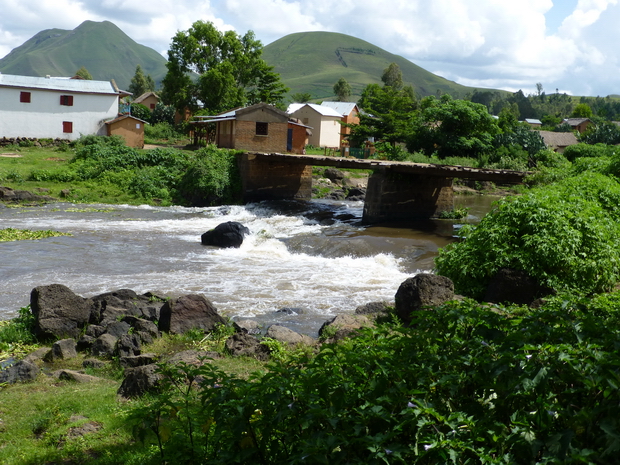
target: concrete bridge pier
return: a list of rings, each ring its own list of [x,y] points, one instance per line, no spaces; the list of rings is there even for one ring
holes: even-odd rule
[[[244,203],[265,200],[296,199],[311,199],[312,193],[312,166],[300,163],[292,163],[288,159],[268,158],[261,157],[251,153],[245,153],[239,156],[238,163],[242,180],[243,198]]]
[[[452,178],[397,172],[386,168],[375,170],[369,178],[362,220],[364,224],[422,219],[437,217],[443,211],[452,211],[454,207],[453,198]]]

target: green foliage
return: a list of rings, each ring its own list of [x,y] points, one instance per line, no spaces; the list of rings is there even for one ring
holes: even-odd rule
[[[466,226],[461,231],[464,241],[447,246],[440,250],[436,262],[437,272],[452,279],[458,292],[477,298],[481,297],[492,276],[502,268],[510,268],[523,271],[543,284],[555,289],[572,289],[585,293],[598,292],[611,289],[620,278],[620,184],[604,175],[585,173],[579,176],[566,179],[554,185],[538,188],[522,196],[509,198],[499,201],[493,211],[486,215],[477,227]]]
[[[454,208],[453,210],[449,211],[444,211],[440,212],[439,217],[441,219],[462,219],[467,217],[468,215],[469,209],[467,208]]]
[[[564,150],[563,154],[569,161],[573,161],[579,158],[586,157],[593,158],[610,156],[615,149],[614,147],[611,147],[604,144],[596,144],[592,145],[584,143],[580,143],[578,144],[569,146]]]
[[[200,206],[208,206],[218,204],[234,204],[240,202],[241,180],[236,158],[234,151],[222,150],[218,149],[212,144],[196,152],[195,159],[191,166],[183,173],[178,190],[183,199],[193,205]]]
[[[30,309],[30,306],[20,308],[19,316],[11,320],[0,322],[0,348],[6,351],[7,345],[16,343],[31,344],[37,341],[34,335],[35,318]]]
[[[199,100],[207,110],[213,113],[244,105],[250,101],[261,101],[274,104],[281,102],[288,89],[281,84],[279,77],[261,57],[263,46],[251,30],[241,37],[234,31],[220,32],[212,23],[198,20],[186,31],[179,31],[173,38],[168,54],[167,73],[164,79],[162,97],[165,102],[182,112],[187,108],[197,111]],[[199,76],[196,80],[191,77],[194,73]]]
[[[150,119],[148,121],[153,125],[164,123],[170,125],[170,126],[174,125],[175,117],[176,110],[171,106],[164,105],[162,102],[158,102],[150,115]]]
[[[431,96],[422,100],[421,105],[420,121],[411,133],[407,142],[407,146],[410,151],[422,151],[428,155],[435,153],[441,158],[449,156],[463,156],[477,158],[492,151],[494,136],[500,132],[496,122],[489,114],[485,106],[467,101],[453,99],[448,95],[443,95],[440,100]]]
[[[291,102],[296,103],[305,103],[309,102],[312,98],[312,94],[311,93],[303,92],[299,92],[297,93],[291,94],[290,98]]]
[[[22,230],[11,228],[0,229],[0,242],[24,240],[36,240],[50,237],[69,236],[72,234],[48,230],[39,230],[35,231],[29,230]]]
[[[571,117],[580,118],[590,118],[594,115],[593,114],[592,110],[588,104],[584,103],[578,103],[574,108],[571,114]]]
[[[138,98],[145,93],[155,91],[155,83],[153,79],[150,75],[145,75],[143,71],[141,66],[138,64],[136,67],[135,73],[127,90],[132,93],[134,98]]]
[[[620,446],[618,393],[619,389],[617,340],[620,332],[617,294],[593,299],[553,298],[542,308],[528,313],[519,308],[484,308],[471,301],[453,302],[435,309],[420,311],[410,328],[392,325],[362,330],[360,336],[337,345],[323,345],[316,357],[301,356],[285,363],[271,363],[268,372],[245,380],[229,376],[208,363],[201,366],[160,367],[167,380],[162,393],[133,405],[129,420],[144,447],[156,446],[159,461],[213,464],[234,463],[362,463],[366,464],[397,463],[435,464],[440,463],[614,463]]]
[[[620,143],[620,127],[616,124],[612,122],[601,122],[601,123],[589,126],[585,132],[585,133],[580,136],[581,141],[587,144],[600,144],[615,145]]]
[[[164,122],[154,124],[150,125],[145,125],[145,142],[148,141],[152,142],[161,141],[176,141],[181,140],[186,137],[185,135],[180,132],[172,125],[168,123]]]
[[[334,84],[333,89],[334,95],[336,96],[338,101],[347,102],[351,94],[351,86],[343,76]]]
[[[75,76],[77,76],[83,79],[88,80],[92,80],[93,78],[89,71],[83,66],[76,71]]]
[[[135,117],[144,121],[150,121],[151,116],[151,112],[148,107],[140,103],[130,103],[130,109],[131,115]]]

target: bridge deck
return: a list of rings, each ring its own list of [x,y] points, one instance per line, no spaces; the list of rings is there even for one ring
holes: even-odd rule
[[[327,166],[345,169],[388,170],[395,172],[433,176],[448,178],[460,178],[494,182],[502,184],[517,184],[522,183],[524,178],[529,172],[509,170],[482,169],[460,166],[404,162],[366,159],[360,159],[322,156],[318,155],[298,155],[274,153],[252,153],[252,155],[264,160],[283,161],[290,163],[317,166]]]

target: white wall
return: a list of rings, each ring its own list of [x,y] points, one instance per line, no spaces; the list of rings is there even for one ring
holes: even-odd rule
[[[103,135],[107,133],[104,122],[117,116],[118,112],[118,94],[93,94],[65,91],[33,89],[24,89],[13,87],[0,87],[0,137],[57,138],[74,140],[83,135],[99,134]],[[60,95],[73,95],[73,106],[60,105]],[[22,91],[31,92],[31,103],[20,103],[20,95]],[[69,121],[73,123],[73,133],[63,133],[63,121]]]
[[[303,124],[311,127],[312,134],[308,140],[308,144],[317,147],[340,147],[340,136],[341,126],[338,122],[340,118],[328,116],[323,116],[309,106],[304,106],[290,115],[301,120]]]

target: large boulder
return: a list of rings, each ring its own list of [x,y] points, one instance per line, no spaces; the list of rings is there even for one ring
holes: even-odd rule
[[[157,365],[152,364],[150,365],[140,366],[133,368],[129,368],[125,370],[125,377],[117,392],[121,396],[127,398],[139,397],[148,392],[156,392],[164,378],[162,374],[157,371],[158,369]]]
[[[193,294],[180,297],[177,299],[171,299],[167,301],[161,309],[158,330],[175,334],[182,334],[192,329],[197,328],[209,332],[215,329],[216,325],[221,324],[226,324],[226,320],[218,314],[216,309],[211,302],[201,295],[197,295]]]
[[[45,358],[46,361],[66,360],[71,359],[77,357],[76,342],[74,339],[68,338],[70,339],[65,339],[54,342],[50,351]]]
[[[239,248],[243,242],[244,237],[250,233],[249,229],[240,223],[238,222],[225,222],[227,223],[222,223],[213,229],[206,232],[201,236],[201,244],[206,245],[215,246],[225,248]]]
[[[364,327],[368,327],[372,325],[372,323],[366,316],[357,314],[356,315],[342,314],[343,315],[338,315],[331,320],[323,324],[319,330],[319,337],[327,342],[334,342],[356,335],[359,329]]]
[[[538,281],[532,278],[526,273],[522,271],[504,268],[499,270],[489,283],[483,300],[487,302],[499,303],[530,304],[540,298],[554,293],[554,290],[546,286],[541,285]]]
[[[404,281],[400,286],[395,296],[395,309],[396,313],[403,321],[407,322],[411,321],[413,313],[425,307],[432,306],[438,306],[450,300],[454,299],[454,287],[453,283],[449,278],[432,274],[421,273]]]
[[[236,333],[227,340],[225,344],[227,351],[234,356],[248,356],[264,361],[269,359],[270,350],[268,346],[260,343],[254,336],[242,332],[240,333]]]
[[[83,328],[88,324],[92,305],[92,301],[79,296],[74,293],[66,286],[59,284],[35,287],[31,293],[31,307],[35,320],[35,333],[41,337],[53,337],[59,339],[71,337],[75,339],[79,338]]]
[[[266,336],[279,341],[289,345],[289,346],[306,345],[311,346],[316,344],[315,340],[309,336],[298,333],[284,326],[275,324],[268,327],[265,337]]]
[[[34,381],[41,371],[36,364],[30,361],[22,360],[1,371],[0,372],[0,385],[5,384],[13,384],[17,382]]]
[[[137,317],[152,321],[159,320],[159,312],[165,300],[165,299],[151,293],[147,293],[140,295],[129,289],[121,289],[114,291],[105,293],[91,298],[94,303],[91,315],[91,323],[104,325],[128,315]]]

